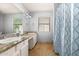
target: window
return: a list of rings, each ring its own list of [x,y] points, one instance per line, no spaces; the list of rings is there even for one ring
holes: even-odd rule
[[[22,24],[22,20],[18,17],[14,17],[13,24],[13,30],[15,33],[20,32],[20,34],[23,30]]]
[[[50,30],[50,18],[48,17],[40,17],[38,20],[39,32],[49,32]]]

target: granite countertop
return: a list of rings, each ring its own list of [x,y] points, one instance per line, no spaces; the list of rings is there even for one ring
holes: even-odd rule
[[[21,40],[18,40],[17,42],[11,43],[10,44],[0,44],[0,53],[4,52],[5,51],[13,47],[13,46],[16,46],[18,44],[29,38],[29,37],[31,37],[31,35],[27,35],[27,34],[25,34],[23,35],[23,38],[21,38]],[[22,37],[22,36],[21,36]],[[4,40],[4,39],[3,40]]]

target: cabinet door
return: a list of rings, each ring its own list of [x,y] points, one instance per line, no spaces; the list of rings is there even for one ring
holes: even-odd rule
[[[37,35],[35,33],[29,41],[29,49],[32,49],[35,45],[37,41]]]
[[[24,45],[20,50],[21,56],[28,56],[28,45]]]
[[[25,45],[24,42],[25,41],[22,42],[17,45],[17,51],[20,50],[23,45]]]
[[[19,50],[15,52],[14,55],[15,56],[20,56],[20,50]]]
[[[25,40],[25,45],[29,46],[28,45],[28,40],[29,39]]]
[[[15,52],[15,47],[13,47],[4,52],[0,54],[0,56],[13,56]]]
[[[29,49],[32,49],[34,46],[33,38],[32,38],[28,41],[29,45]]]
[[[36,33],[33,37],[34,45],[34,47],[37,41],[37,36]]]

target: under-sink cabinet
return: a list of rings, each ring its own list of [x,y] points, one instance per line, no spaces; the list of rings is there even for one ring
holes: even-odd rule
[[[28,39],[24,40],[26,41],[23,41],[20,43],[16,45],[5,51],[1,53],[0,52],[0,56],[28,56]]]
[[[2,45],[0,46],[0,56],[28,56],[28,49],[32,49],[35,45],[37,41],[37,34],[36,33],[29,33],[27,36],[24,37],[28,37],[22,40],[20,42],[18,42],[16,44],[14,44],[11,47],[10,44],[8,45],[9,48],[8,49],[5,49],[7,46],[5,46],[4,48],[1,48],[1,47],[3,47]],[[18,39],[17,37],[16,39]],[[9,46],[10,46],[10,47]]]

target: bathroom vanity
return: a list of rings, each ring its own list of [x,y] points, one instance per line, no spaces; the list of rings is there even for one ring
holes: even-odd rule
[[[6,39],[3,39],[3,41],[2,40],[0,40],[0,56],[28,56],[28,49],[32,49],[35,45],[37,41],[37,34],[36,33],[28,33],[28,34],[24,34],[25,35],[19,36],[19,37],[11,37],[11,38],[6,38]],[[10,40],[13,40],[13,41],[10,41]],[[5,42],[5,43],[2,43]],[[5,41],[6,40],[6,41]],[[6,43],[7,42],[7,43]]]

